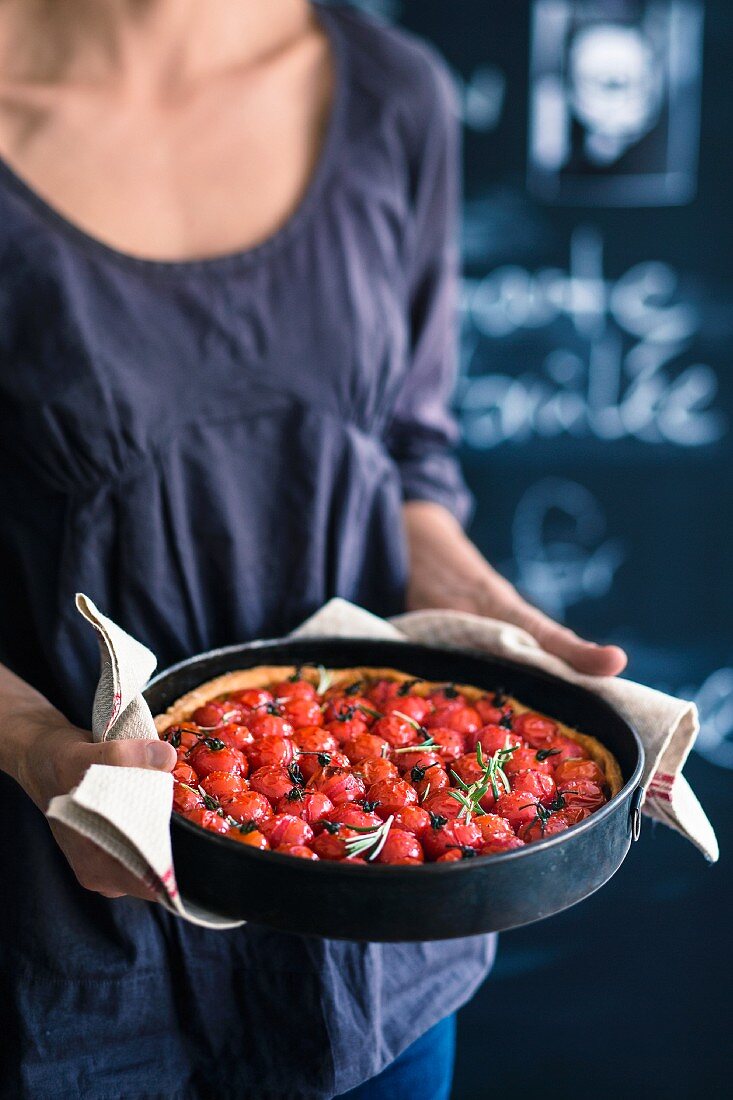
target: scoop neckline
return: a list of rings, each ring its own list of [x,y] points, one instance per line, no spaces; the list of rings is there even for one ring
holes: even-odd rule
[[[334,78],[332,100],[318,157],[299,203],[279,228],[255,245],[200,258],[169,260],[137,255],[118,248],[89,232],[64,214],[41,194],[15,170],[0,153],[0,174],[46,223],[88,251],[98,256],[138,270],[178,273],[213,270],[250,264],[274,251],[291,239],[312,214],[329,175],[340,139],[348,92],[347,81],[347,58],[340,31],[332,14],[320,0],[310,0],[318,21],[328,40],[332,59]]]

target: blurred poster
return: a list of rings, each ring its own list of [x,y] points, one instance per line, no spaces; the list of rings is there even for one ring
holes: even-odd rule
[[[702,6],[695,0],[533,0],[530,74],[528,186],[543,201],[581,205],[637,206],[682,204],[691,200],[695,192],[699,129],[699,104],[702,64]]]

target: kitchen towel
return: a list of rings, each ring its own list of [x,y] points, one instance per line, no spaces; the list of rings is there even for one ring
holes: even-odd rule
[[[646,751],[643,813],[673,828],[697,846],[710,862],[718,859],[718,845],[711,825],[681,771],[699,729],[695,705],[621,678],[588,677],[574,671],[566,663],[542,650],[531,636],[519,628],[485,617],[443,610],[410,612],[388,622],[338,597],[330,601],[292,634],[297,637],[330,636],[384,638],[479,650],[535,667],[577,684],[601,696],[636,727]],[[202,911],[179,897],[171,851],[169,823],[172,800],[172,777],[166,773],[140,769],[93,765],[72,793],[52,799],[47,814],[95,842],[153,889],[160,902],[184,919],[209,928],[233,927],[235,923]],[[153,718],[141,694],[156,664],[153,654],[105,616],[82,594],[77,596],[77,609],[97,631],[102,668],[92,710],[92,732],[95,740],[157,737]]]

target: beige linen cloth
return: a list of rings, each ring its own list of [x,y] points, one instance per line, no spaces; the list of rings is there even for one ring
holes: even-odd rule
[[[646,793],[643,813],[673,828],[697,846],[709,861],[718,860],[718,845],[710,823],[681,771],[699,729],[696,706],[621,678],[593,678],[576,673],[565,662],[544,652],[530,635],[515,626],[470,614],[442,611],[412,612],[387,622],[342,599],[333,599],[297,629],[293,636],[344,636],[408,640],[484,651],[543,670],[577,684],[602,697],[635,726],[645,747],[646,763],[642,781]],[[52,799],[47,815],[88,837],[152,887],[161,903],[184,919],[211,928],[233,927],[233,923],[203,912],[183,900],[178,893],[172,858],[169,824],[172,801],[172,776],[151,770],[93,765],[72,793]],[[157,736],[151,714],[141,694],[157,663],[152,653],[97,610],[89,598],[77,595],[77,608],[98,633],[102,668],[91,715],[94,741],[117,738],[153,738]]]

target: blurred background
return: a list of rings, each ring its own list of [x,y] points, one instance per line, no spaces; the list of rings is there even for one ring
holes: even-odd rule
[[[454,1100],[478,1100],[510,1088],[544,1097],[721,1097],[730,1093],[728,918],[733,910],[733,885],[725,860],[733,834],[733,574],[727,565],[733,531],[733,377],[730,364],[733,311],[730,135],[733,131],[733,4],[726,0],[365,0],[357,5],[433,40],[454,71],[460,94],[465,149],[464,268],[461,375],[456,395],[464,470],[478,502],[471,533],[485,554],[535,602],[586,635],[621,644],[629,651],[631,678],[698,701],[703,730],[685,772],[718,831],[723,862],[713,869],[680,837],[648,822],[622,871],[595,898],[550,921],[502,936],[495,972],[461,1017]]]

